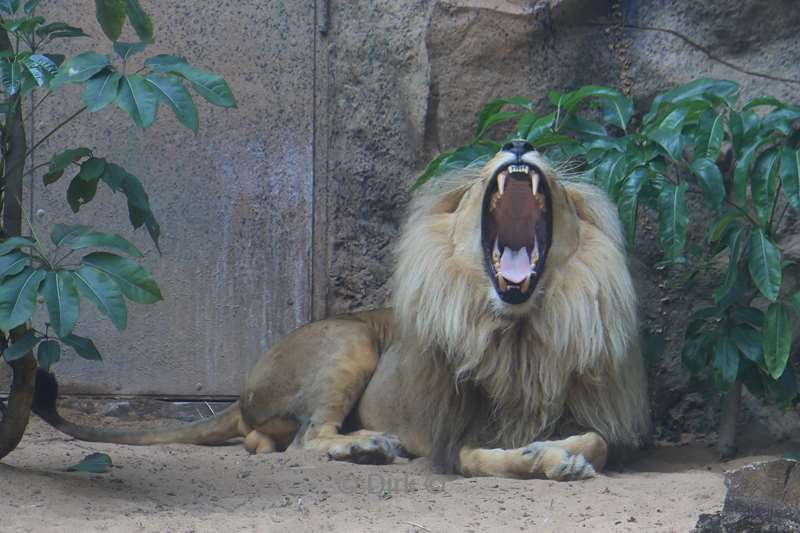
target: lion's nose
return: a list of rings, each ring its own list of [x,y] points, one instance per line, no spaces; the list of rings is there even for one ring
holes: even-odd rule
[[[525,140],[514,140],[506,144],[502,148],[503,152],[504,151],[510,152],[516,155],[519,160],[522,156],[526,153],[534,150],[533,146]]]

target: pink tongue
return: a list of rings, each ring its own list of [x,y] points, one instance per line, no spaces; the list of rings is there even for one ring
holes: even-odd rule
[[[530,264],[531,260],[526,248],[524,247],[516,251],[512,251],[507,245],[502,254],[500,261],[500,269],[499,273],[508,281],[512,283],[522,283],[532,272]]]

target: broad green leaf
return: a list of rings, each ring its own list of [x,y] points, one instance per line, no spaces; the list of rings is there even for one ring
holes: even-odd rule
[[[77,250],[83,249],[89,247],[104,247],[118,250],[136,257],[142,257],[142,253],[131,243],[126,239],[120,235],[100,232],[93,230],[91,227],[83,225],[74,225],[56,224],[51,233],[52,242],[57,246]]]
[[[28,266],[23,269],[19,274],[3,279],[0,283],[0,330],[10,331],[15,327],[25,323],[32,315],[35,310],[38,290],[45,276],[45,271],[35,270]]]
[[[570,113],[576,110],[580,103],[587,98],[595,97],[598,98],[619,98],[624,96],[619,91],[606,87],[600,86],[588,85],[582,87],[575,91],[562,95],[562,105],[566,113]]]
[[[99,72],[110,66],[109,56],[94,52],[85,52],[65,62],[59,69],[58,74],[50,81],[50,88],[55,90],[65,84],[72,83],[81,83],[87,81]]]
[[[660,192],[658,200],[659,210],[659,234],[661,243],[667,258],[674,261],[682,254],[686,241],[686,236],[688,221],[688,211],[685,198],[685,194],[689,184],[685,181],[676,186],[671,183],[666,183]]]
[[[767,370],[774,379],[778,379],[783,373],[789,357],[792,339],[792,326],[788,306],[779,302],[775,302],[769,306],[765,315],[763,348],[764,360]]]
[[[115,52],[123,61],[127,61],[131,57],[144,51],[147,47],[148,43],[142,42],[134,43],[115,41],[112,48]]]
[[[738,373],[739,365],[739,355],[736,346],[731,338],[723,334],[717,341],[714,347],[714,356],[713,363],[715,380],[722,391],[728,391],[735,381]]]
[[[725,112],[723,111],[716,115],[711,125],[708,138],[704,142],[706,149],[705,157],[715,162],[719,154],[724,136],[724,120]]]
[[[778,185],[778,170],[779,154],[777,149],[773,148],[766,151],[759,156],[754,167],[751,177],[751,190],[753,206],[758,218],[763,224],[767,223],[772,212]]]
[[[188,65],[184,59],[175,56],[160,55],[149,58],[144,64],[157,72],[178,74],[190,81],[198,94],[214,105],[228,108],[237,106],[236,101],[227,83],[223,77]]]
[[[163,299],[158,285],[149,273],[132,260],[116,255],[103,252],[96,252],[83,257],[82,263],[90,266],[108,275],[118,284],[124,295],[134,302],[145,304],[154,303]]]
[[[625,131],[632,116],[634,111],[634,105],[633,100],[622,95],[601,97],[599,100],[600,109],[605,122],[620,128]]]
[[[645,167],[639,167],[631,172],[623,184],[621,189],[620,198],[618,202],[618,208],[621,221],[625,230],[626,240],[628,244],[632,249],[635,243],[636,230],[638,207],[638,198],[644,184],[649,180],[652,175],[652,171]]]
[[[78,290],[88,299],[105,315],[110,318],[115,327],[121,331],[127,327],[127,309],[119,286],[106,274],[88,266],[81,266],[74,274]]]
[[[608,133],[603,125],[594,121],[585,119],[573,114],[564,120],[560,129],[562,131],[569,131],[584,136],[591,136],[604,137],[608,135]]]
[[[83,30],[77,27],[71,26],[62,22],[55,22],[38,27],[35,34],[40,37],[48,37],[52,39],[59,38],[88,37],[89,35],[83,32]]]
[[[713,159],[707,158],[698,158],[693,161],[691,165],[691,170],[697,177],[702,187],[705,201],[711,209],[718,210],[723,204],[726,194],[723,178],[720,170]]]
[[[67,200],[69,205],[73,212],[77,213],[82,205],[90,202],[95,197],[97,190],[98,180],[84,180],[77,176],[71,180],[67,190]]]
[[[714,342],[714,337],[710,335],[691,335],[687,329],[687,334],[683,346],[681,354],[681,359],[684,365],[693,374],[698,374],[704,370],[708,363],[709,354]]]
[[[98,180],[105,170],[106,162],[103,158],[90,157],[90,158],[83,162],[77,177],[85,181],[94,181]]]
[[[50,162],[48,172],[43,179],[46,186],[53,183],[59,179],[65,170],[70,164],[93,154],[89,148],[81,147],[83,148],[69,149],[55,155]]]
[[[743,148],[737,154],[737,158],[734,170],[733,185],[733,190],[736,200],[740,203],[744,202],[747,196],[746,190],[751,167],[756,158],[758,151],[765,143],[764,139],[759,139],[749,144]]]
[[[96,17],[103,31],[111,41],[115,41],[120,37],[126,17],[126,4],[125,0],[95,0],[96,12]]]
[[[40,2],[42,0],[28,0],[24,5],[23,9],[26,14],[30,15],[36,8]]]
[[[37,336],[33,330],[27,330],[24,335],[6,349],[3,355],[7,362],[16,361],[32,351],[41,339],[41,337]]]
[[[763,339],[762,332],[745,325],[737,325],[729,330],[729,336],[740,352],[749,360],[759,365],[763,366],[764,362],[763,351]]]
[[[19,0],[0,0],[0,11],[5,13],[11,15],[15,14],[19,7]]]
[[[452,152],[444,152],[440,154],[430,162],[423,173],[415,182],[409,190],[409,192],[413,192],[424,185],[426,183],[433,177],[441,173],[440,169],[443,162],[454,153]]]
[[[617,188],[617,183],[625,176],[626,162],[625,155],[620,153],[612,152],[609,156],[600,163],[595,169],[593,174],[593,178],[594,183],[605,191],[610,194]]]
[[[50,324],[60,338],[66,336],[72,332],[79,317],[80,311],[80,300],[74,276],[71,271],[48,272],[46,276],[42,291],[48,311]]]
[[[489,116],[476,133],[475,142],[480,141],[491,127],[495,125],[504,123],[521,117],[523,113],[516,111],[501,111]]]
[[[748,267],[751,277],[761,293],[769,300],[774,302],[778,296],[781,284],[781,253],[779,249],[764,233],[761,229],[755,228],[750,236]]]
[[[742,110],[749,110],[755,107],[763,106],[778,107],[783,107],[786,105],[779,100],[773,97],[759,97],[753,99],[743,106]]]
[[[796,150],[791,150],[788,146],[784,146],[782,152],[780,167],[780,177],[783,189],[791,206],[795,210],[800,211],[800,149]]]
[[[92,340],[72,334],[65,337],[60,337],[61,342],[72,348],[80,357],[89,360],[100,360],[102,359]]]
[[[134,29],[139,38],[143,41],[153,41],[153,25],[151,19],[143,10],[138,0],[126,0],[126,10],[131,25]]]
[[[144,189],[140,181],[132,174],[126,172],[121,187],[122,192],[126,195],[128,202],[129,218],[132,225],[135,228],[145,225],[150,236],[157,248],[160,234],[160,227],[150,207],[149,198]]]
[[[753,133],[757,131],[760,120],[758,116],[753,112],[748,110],[744,110],[740,113],[730,110],[729,119],[729,127],[731,131],[733,146],[737,153],[748,143],[752,141]]]
[[[14,251],[4,255],[0,255],[0,279],[17,274],[30,264],[31,256],[25,253],[18,251]]]
[[[800,291],[793,293],[790,298],[791,301],[797,313],[800,314]]]
[[[520,97],[508,99],[497,99],[490,102],[482,107],[478,115],[478,120],[475,140],[480,139],[488,127],[487,124],[491,117],[502,111],[503,107],[507,105],[518,105],[523,107],[530,111],[532,104],[530,100]],[[185,60],[171,56],[157,56],[153,58],[158,66],[157,70],[168,67],[171,64],[185,63]]]
[[[169,105],[180,122],[195,133],[197,133],[199,122],[197,109],[193,101],[191,96],[180,81],[174,76],[158,74],[151,74],[145,77],[146,83],[150,84],[160,101]]]
[[[731,81],[710,79],[698,79],[657,96],[654,100],[648,113],[644,116],[643,121],[646,124],[651,123],[656,117],[662,105],[677,103],[693,99],[698,97],[702,97],[706,94],[712,94],[721,97],[730,107],[734,104],[738,98],[738,94],[739,88],[737,84]]]
[[[95,474],[101,474],[109,472],[113,466],[110,456],[104,453],[92,453],[84,458],[81,462],[67,469],[68,472],[81,472]]]
[[[713,294],[714,300],[718,305],[729,294],[736,284],[739,272],[742,238],[743,231],[741,227],[737,227],[728,234],[727,243],[730,250],[726,274],[721,286],[714,290]]]
[[[547,115],[540,117],[533,121],[524,138],[532,144],[536,143],[541,137],[554,134],[553,127],[556,114],[554,112]]]
[[[51,366],[59,361],[61,350],[60,345],[57,341],[51,340],[44,340],[39,345],[37,353],[37,356],[39,367],[46,371],[50,371]]]
[[[115,193],[120,190],[127,174],[125,170],[117,164],[111,163],[106,165],[105,171],[101,178]]]
[[[762,328],[764,321],[764,312],[754,307],[733,307],[728,315],[734,320],[740,323],[749,324],[757,328]]]
[[[83,95],[83,101],[87,106],[91,112],[96,112],[102,109],[111,103],[114,102],[118,95],[120,82],[122,77],[120,73],[109,69],[105,69],[86,82],[86,88]]]
[[[22,247],[35,247],[36,241],[29,237],[16,236],[0,241],[0,256],[5,255]]]
[[[145,82],[143,77],[137,74],[132,74],[127,76],[123,76],[120,82],[120,87],[116,101],[119,106],[128,113],[137,125],[142,128],[146,128],[150,126],[155,119],[157,106],[157,98],[150,85]]]
[[[774,131],[778,131],[784,135],[790,135],[792,131],[792,125],[800,116],[800,108],[792,107],[788,106],[774,110],[762,117],[761,122],[761,131],[764,133],[769,133]]]
[[[6,61],[2,61],[0,64],[0,79],[1,79],[6,93],[11,96],[19,92],[22,81],[22,71],[19,63],[17,62],[10,63]]]

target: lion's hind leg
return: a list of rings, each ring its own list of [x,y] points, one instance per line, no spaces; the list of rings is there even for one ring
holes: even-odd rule
[[[583,479],[594,477],[605,465],[609,449],[604,439],[596,433],[590,432],[556,441],[538,441],[521,448],[511,449],[497,449],[463,448],[459,455],[461,473],[470,476],[491,476],[525,478],[542,477],[553,480],[565,481]]]

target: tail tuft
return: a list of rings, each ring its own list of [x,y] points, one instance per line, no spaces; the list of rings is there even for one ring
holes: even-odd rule
[[[57,414],[56,403],[58,395],[58,384],[54,374],[38,368],[35,384],[35,391],[32,406],[32,411],[39,416],[46,419],[50,415]]]

